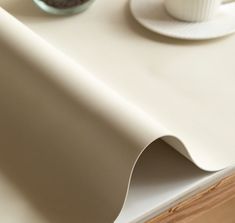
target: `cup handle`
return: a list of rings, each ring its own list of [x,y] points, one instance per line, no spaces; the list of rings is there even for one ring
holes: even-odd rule
[[[228,3],[235,2],[235,0],[222,0],[222,4],[227,4]]]

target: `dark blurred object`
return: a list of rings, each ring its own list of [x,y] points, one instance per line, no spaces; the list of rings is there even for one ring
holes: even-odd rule
[[[79,13],[87,9],[94,1],[95,0],[34,0],[34,1],[42,10],[52,14],[61,15],[68,15],[72,14]]]

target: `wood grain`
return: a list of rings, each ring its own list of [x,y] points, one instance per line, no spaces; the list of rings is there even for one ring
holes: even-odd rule
[[[211,209],[207,212],[201,215],[200,215],[193,220],[188,223],[235,223],[235,198],[233,198],[228,201],[216,207]]]
[[[235,175],[233,175],[224,179],[207,189],[178,204],[149,221],[146,223],[203,223],[203,218],[205,223],[209,223],[209,221],[215,223],[234,223],[235,221]],[[221,216],[224,216],[225,211],[227,213],[229,212],[231,216],[227,217],[228,221],[225,222],[225,220],[221,221]]]

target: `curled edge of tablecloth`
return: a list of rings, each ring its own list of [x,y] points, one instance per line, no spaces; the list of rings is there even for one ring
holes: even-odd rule
[[[123,144],[125,148],[131,147],[130,151],[122,151],[116,165],[122,158],[126,157],[126,163],[117,178],[120,177],[116,184],[115,193],[117,194],[116,198],[111,198],[111,192],[102,202],[110,203],[101,208],[96,206],[101,203],[94,204],[93,208],[97,207],[99,211],[93,210],[87,210],[86,214],[81,216],[81,220],[85,223],[90,221],[101,223],[113,221],[121,210],[127,196],[132,174],[135,166],[142,153],[155,141],[161,139],[169,144],[200,168],[207,171],[215,171],[226,167],[225,166],[209,167],[203,165],[203,162],[198,161],[190,152],[190,148],[186,147],[181,140],[171,134],[168,130],[164,128],[164,124],[155,118],[151,117],[139,108],[127,101],[121,96],[97,79],[77,63],[56,49],[34,33],[5,11],[0,8],[0,42],[6,47],[16,56],[21,57],[23,63],[28,65],[31,70],[36,70],[47,78],[60,90],[65,92],[73,98],[79,97],[78,105],[84,105],[88,111],[91,110],[91,116],[106,122],[105,126],[101,125],[107,133],[113,128],[117,134],[117,145],[119,139],[124,138],[120,144],[113,147],[117,147]],[[114,190],[110,187],[115,185],[111,182],[116,178],[115,174],[120,170],[116,169],[113,174],[106,174],[110,179],[110,184],[108,187],[107,182],[98,184],[99,188],[97,194],[105,184],[107,188],[101,193],[103,196],[107,190]],[[104,162],[109,162],[107,158],[94,165],[97,169]],[[35,88],[37,81],[30,79],[31,89]],[[96,216],[86,216],[90,212],[96,213]],[[90,208],[89,204],[83,206],[83,212],[86,208]],[[62,106],[63,103],[59,101],[57,106]],[[34,94],[41,94],[40,89]],[[43,91],[41,96],[47,98]],[[32,102],[30,97],[26,104]],[[107,207],[112,213],[108,214]],[[97,195],[97,198],[101,198],[101,195]],[[99,171],[105,170],[106,164],[104,168]],[[54,66],[55,62],[59,66]],[[123,152],[127,152],[124,156]],[[89,194],[85,195],[89,198]]]

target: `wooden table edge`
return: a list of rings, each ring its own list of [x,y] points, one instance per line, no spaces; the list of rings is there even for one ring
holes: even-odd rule
[[[146,221],[146,223],[183,223],[190,222],[194,219],[201,215],[218,206],[234,198],[235,198],[235,173],[232,176],[226,177],[208,188],[185,200],[170,208],[159,215],[155,217],[150,220]],[[235,206],[234,209],[235,212]]]

